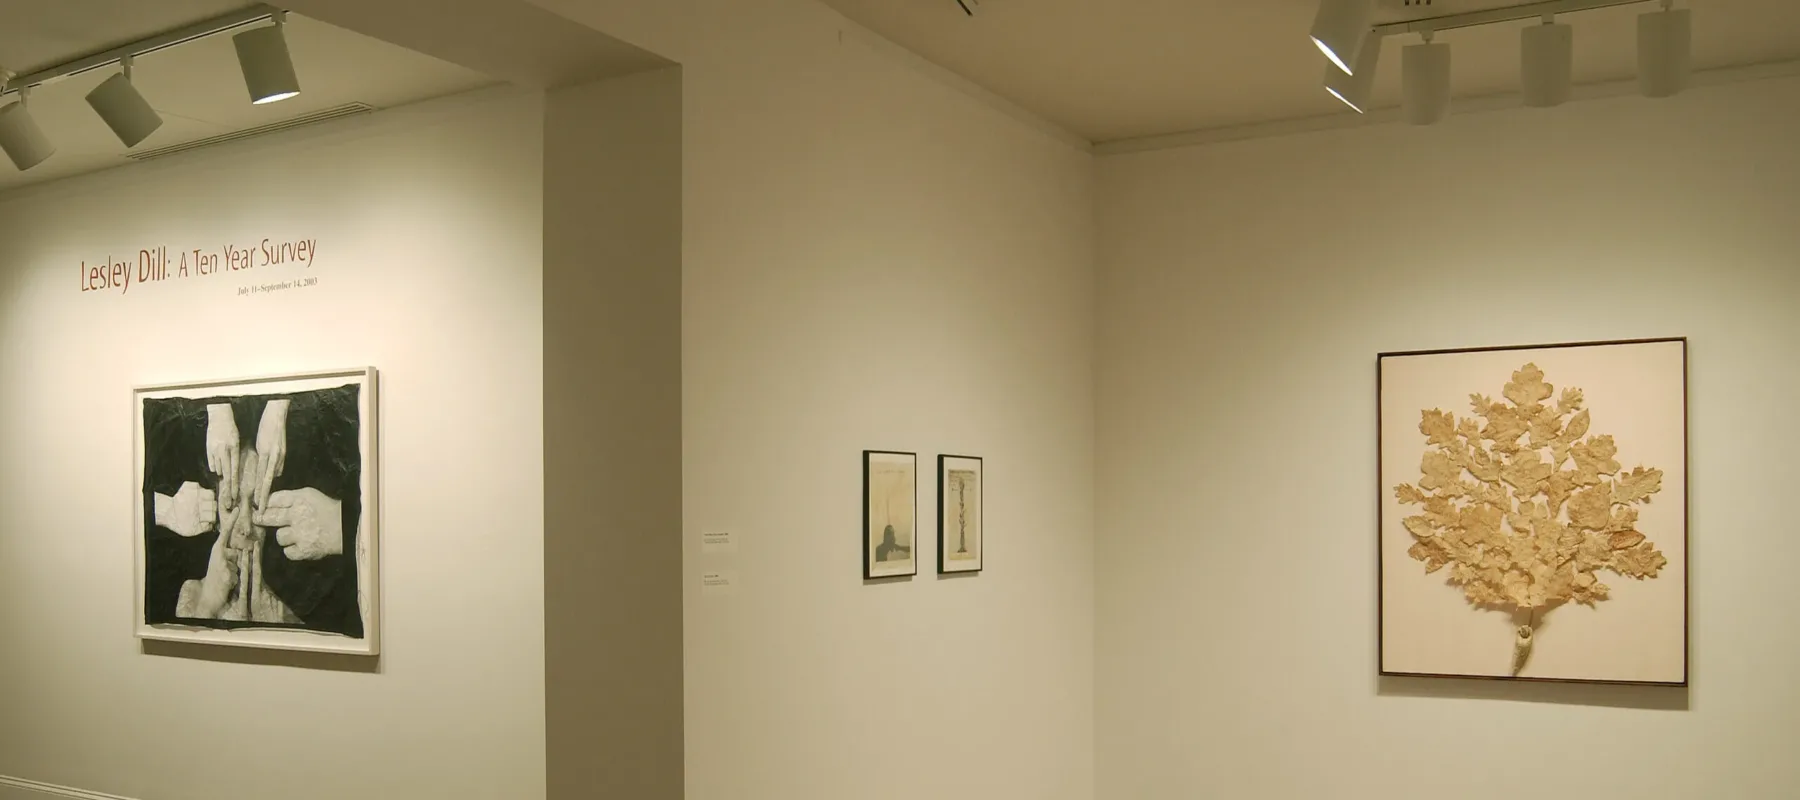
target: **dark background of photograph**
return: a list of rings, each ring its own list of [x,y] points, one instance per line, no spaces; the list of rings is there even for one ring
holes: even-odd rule
[[[199,399],[181,398],[145,399],[142,406],[144,431],[144,623],[177,624],[215,628],[291,628],[364,637],[363,623],[358,603],[358,564],[355,545],[362,511],[359,384],[283,394],[226,395]],[[263,530],[262,573],[267,586],[303,621],[299,625],[177,618],[175,610],[183,582],[204,578],[218,531],[185,538],[155,524],[154,494],[174,495],[185,482],[194,482],[216,493],[220,479],[208,471],[206,455],[207,405],[229,402],[240,436],[240,446],[247,452],[254,444],[264,407],[272,399],[289,399],[284,473],[273,481],[272,491],[313,488],[341,502],[345,553],[313,561],[290,561],[275,540],[275,530]]]

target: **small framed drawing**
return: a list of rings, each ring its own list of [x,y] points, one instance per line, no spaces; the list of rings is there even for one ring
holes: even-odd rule
[[[904,452],[865,450],[863,454],[863,577],[869,580],[916,575],[916,454]]]
[[[134,389],[136,633],[139,638],[249,647],[378,655],[378,540],[377,377],[373,368],[249,379],[149,386]]]
[[[938,573],[972,573],[981,571],[983,564],[984,538],[982,494],[983,480],[983,460],[977,456],[939,455],[938,460]]]
[[[1378,359],[1380,512],[1379,517],[1379,667],[1381,674],[1686,686],[1687,678],[1687,563],[1686,340],[1678,338],[1381,354]]]

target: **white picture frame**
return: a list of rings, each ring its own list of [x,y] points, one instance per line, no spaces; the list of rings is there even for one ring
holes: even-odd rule
[[[370,656],[380,654],[379,475],[379,405],[377,369],[362,367],[245,378],[145,385],[132,388],[133,465],[134,636],[143,640]],[[226,441],[236,442],[235,469],[215,470],[229,451]],[[272,400],[282,400],[278,425]],[[258,448],[280,454],[264,460]],[[204,510],[211,501],[210,527]],[[329,535],[335,520],[340,536]]]

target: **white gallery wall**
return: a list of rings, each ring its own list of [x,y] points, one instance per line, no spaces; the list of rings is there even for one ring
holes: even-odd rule
[[[815,0],[716,0],[678,5],[596,0],[541,4],[682,63],[684,115],[682,345],[686,796],[692,800],[875,800],[916,797],[1069,800],[1092,797],[1092,157],[927,75],[902,56],[881,49]],[[935,508],[935,455],[952,452],[986,457],[987,569],[977,577],[936,578],[934,541],[913,580],[864,586],[860,569],[860,452],[867,448],[918,451],[921,508]],[[735,556],[707,556],[698,543],[705,530],[741,535]],[[731,593],[702,593],[700,572],[733,571]]]
[[[687,798],[1012,797],[1079,800],[1093,796],[1093,159],[1083,148],[864,34],[813,0],[709,0],[702,9],[605,0],[560,8],[570,16],[681,62],[681,530],[639,532],[683,537],[682,720],[652,722],[656,737],[681,732]],[[525,797],[545,794],[545,667],[580,708],[666,709],[608,698],[572,664],[609,662],[596,643],[576,644],[546,665],[544,603],[567,609],[556,629],[579,633],[579,614],[544,576],[544,374],[541,173],[516,170],[541,156],[541,105],[517,117],[360,140],[355,170],[335,151],[308,156],[258,145],[56,185],[8,206],[27,210],[5,224],[55,232],[0,244],[4,272],[0,404],[6,474],[28,490],[70,481],[35,465],[56,434],[29,414],[73,415],[57,398],[80,397],[83,415],[124,406],[125,386],[263,363],[258,346],[235,338],[165,376],[149,342],[121,344],[90,373],[65,373],[71,358],[35,349],[72,328],[95,344],[166,317],[199,342],[237,302],[293,303],[289,322],[346,308],[347,326],[287,352],[295,364],[326,356],[382,366],[385,434],[474,441],[385,458],[386,649],[381,675],[138,656],[128,636],[129,551],[98,557],[10,535],[56,512],[5,505],[0,568],[20,592],[50,592],[49,555],[95,570],[112,596],[79,596],[85,617],[53,629],[7,599],[0,633],[29,630],[58,655],[41,663],[6,660],[1,679],[66,681],[0,725],[0,772],[151,799],[232,791],[230,782],[170,769],[173,740],[152,740],[156,717],[101,731],[97,753],[72,745],[120,707],[198,715],[189,696],[216,681],[290,680],[279,707],[303,715],[278,740],[347,728],[350,768],[319,782],[284,750],[259,750],[247,766],[292,779],[271,795]],[[308,293],[244,299],[175,285],[108,315],[75,290],[68,257],[90,246],[124,248],[155,234],[184,242],[308,216],[332,221],[319,236],[323,268],[334,246],[355,256]],[[860,580],[860,451],[868,447],[918,451],[920,509],[935,507],[934,456],[952,452],[986,457],[987,570],[979,576],[937,580],[928,546],[917,578],[868,586]],[[660,746],[646,746],[635,776],[576,763],[580,719],[551,713],[553,793],[592,780],[666,790]],[[123,546],[124,497],[81,528]],[[701,532],[735,532],[740,548],[724,560],[700,553]],[[82,464],[109,463],[105,431],[83,430]],[[730,571],[732,592],[701,593],[702,570]],[[90,690],[109,701],[74,716],[59,707]],[[247,713],[224,722],[232,739],[264,731]],[[202,194],[194,203],[151,202],[151,189]],[[133,692],[100,681],[146,669]],[[469,516],[522,523],[506,530],[467,524]],[[345,702],[311,703],[302,691],[348,694]],[[624,726],[592,729],[597,751]],[[630,623],[614,608],[593,629]],[[603,157],[579,164],[602,170],[625,164]],[[626,534],[633,524],[606,517],[607,531]],[[116,402],[92,393],[116,380]],[[540,534],[515,548],[508,532]]]
[[[1800,79],[1709,88],[1657,103],[1634,97],[1455,117],[1437,128],[1374,127],[1103,158],[1099,170],[1100,269],[1097,671],[1097,757],[1100,798],[1520,797],[1773,798],[1794,796],[1800,768],[1791,755],[1794,719],[1800,718],[1800,603],[1787,588],[1800,547],[1786,503],[1797,478],[1792,404],[1800,392],[1800,224]],[[1690,336],[1691,690],[1376,678],[1376,353],[1380,351],[1665,336]]]
[[[542,96],[503,91],[442,100],[25,190],[0,199],[0,679],[0,774],[151,800],[419,797],[480,798],[544,795]],[[354,659],[167,646],[142,651],[132,632],[131,386],[362,365],[381,370],[383,653],[378,671]],[[113,258],[136,262],[141,248],[218,252],[228,245],[257,248],[263,239],[316,241],[314,262],[202,274],[93,292],[80,292],[80,265]],[[245,287],[290,285],[288,289],[239,295]]]

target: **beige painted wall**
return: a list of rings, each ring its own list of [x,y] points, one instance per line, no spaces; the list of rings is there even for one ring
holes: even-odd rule
[[[53,184],[0,199],[0,643],[0,774],[153,800],[422,797],[447,799],[544,796],[542,97],[503,91],[449,99]],[[362,365],[381,369],[383,652],[375,673],[350,660],[166,646],[144,653],[132,635],[130,390],[132,385]],[[131,286],[127,294],[78,292],[78,264],[153,246],[213,249],[266,236],[317,238],[316,287],[269,295],[235,296],[240,286],[294,275],[265,270]]]
[[[717,0],[677,5],[575,0],[548,4],[594,27],[683,62],[684,103],[683,404],[687,796],[693,800],[873,800],[914,797],[1073,800],[1092,796],[1092,267],[1090,158],[877,50],[816,2]],[[988,559],[980,577],[936,580],[933,555],[911,581],[865,587],[859,570],[860,450],[917,450],[923,475],[932,475],[940,451],[986,456]],[[737,556],[716,560],[700,553],[698,536],[727,529],[744,537]],[[701,595],[700,570],[734,569],[740,582],[731,595]],[[936,504],[930,477],[921,481],[920,504]]]
[[[569,13],[683,62],[682,484],[686,793],[689,798],[1020,797],[1079,800],[1093,795],[1093,310],[1092,163],[1089,154],[931,76],[810,0],[708,0],[699,7],[606,1]],[[388,647],[398,650],[407,631],[427,637],[429,662],[409,665],[421,682],[397,693],[374,675],[297,673],[299,685],[354,686],[384,709],[430,708],[383,718],[354,772],[380,780],[326,790],[442,793],[434,796],[536,796],[545,793],[544,668],[541,616],[465,656],[451,628],[418,629],[427,609],[394,615],[406,592],[390,572]],[[869,447],[917,449],[924,467],[941,451],[986,456],[988,563],[981,577],[936,580],[929,570],[909,582],[863,587],[858,568],[859,450]],[[436,342],[438,311],[456,310],[454,336],[474,339],[490,325],[538,324],[543,307],[510,301],[548,288],[539,272],[497,290],[511,264],[495,248],[438,260],[454,266],[479,257],[485,272],[442,267],[404,293],[395,262],[363,267],[372,281],[432,315],[432,324],[401,329],[409,348],[378,361],[455,369]],[[0,756],[0,775],[20,764],[34,776],[157,799],[195,785],[139,752],[95,772],[70,749],[40,758],[111,712],[102,707],[51,723],[55,735]],[[540,151],[514,142],[438,164],[424,182],[386,187],[382,208],[405,208],[403,198],[487,210],[478,176]],[[404,548],[385,556],[446,592],[497,558],[508,579],[542,580],[544,551],[479,549],[480,561],[443,564]],[[698,534],[724,527],[742,534],[735,595],[700,596]],[[442,698],[472,684],[481,714],[504,696],[503,726],[474,730],[449,722],[470,710]],[[549,349],[501,338],[483,341],[523,371]],[[132,655],[81,619],[77,628],[50,633]],[[461,238],[469,227],[513,224],[469,211],[438,223]],[[38,452],[47,434],[0,427],[19,452]],[[239,200],[203,223],[208,226],[272,208]],[[187,662],[169,662],[158,679],[204,683]],[[7,351],[4,375],[35,376],[38,363]],[[306,195],[307,208],[362,208],[334,195]],[[144,223],[189,220],[194,210],[168,205]],[[118,751],[148,734],[136,727],[108,733]],[[307,731],[329,722],[331,706],[311,706]],[[9,608],[0,615],[11,631],[34,622]],[[401,164],[433,152],[395,144]],[[506,594],[529,612],[549,598]],[[499,395],[511,380],[482,380],[480,391]],[[47,401],[0,390],[33,411]],[[520,618],[480,617],[483,632]],[[241,665],[221,665],[222,675],[261,675]],[[389,500],[387,518],[420,510]],[[85,672],[93,683],[117,669],[95,666]],[[28,720],[46,719],[52,702],[43,699]],[[461,594],[449,606],[488,608]],[[488,296],[508,300],[496,320]],[[49,667],[6,666],[33,677]],[[117,604],[89,597],[99,615]],[[476,496],[462,485],[442,497]],[[266,760],[299,775],[274,752]]]
[[[544,130],[544,288],[546,725],[549,798],[617,797],[638,800],[680,800],[683,796],[681,462],[681,86],[679,70],[673,68],[548,92]]]
[[[1099,360],[1098,759],[1101,798],[1519,797],[1784,798],[1800,793],[1800,768],[1790,754],[1799,705],[1800,637],[1788,568],[1800,555],[1784,503],[1796,478],[1791,405],[1800,388],[1794,353],[1800,344],[1800,232],[1793,210],[1800,207],[1800,80],[1698,90],[1663,103],[1631,98],[1454,118],[1438,128],[1377,127],[1103,159],[1100,170],[1101,335]],[[1376,679],[1374,370],[1377,351],[1652,336],[1691,336],[1692,691]]]

